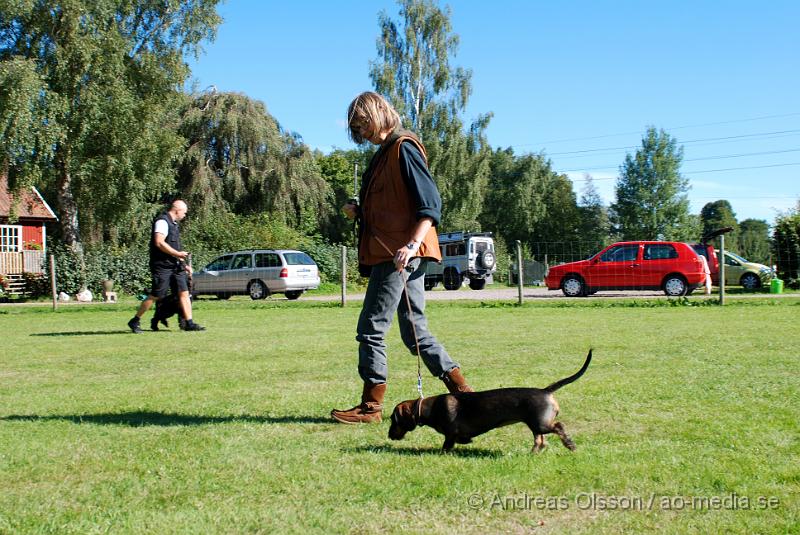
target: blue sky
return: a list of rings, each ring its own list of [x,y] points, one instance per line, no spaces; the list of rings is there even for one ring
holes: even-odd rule
[[[516,153],[545,153],[556,171],[570,175],[579,194],[588,173],[607,203],[612,201],[619,164],[640,145],[642,133],[650,125],[667,130],[684,146],[683,174],[689,179],[691,210],[697,214],[706,202],[728,198],[739,220],[753,217],[773,222],[776,214],[796,205],[800,191],[800,1],[699,1],[646,2],[636,1],[461,1],[449,2],[453,30],[461,38],[454,64],[473,70],[473,92],[464,118],[468,121],[487,111],[495,114],[486,133],[492,147],[513,147]],[[240,92],[262,101],[285,130],[299,133],[307,144],[328,153],[332,148],[352,148],[344,128],[345,107],[360,91],[372,89],[368,74],[370,60],[376,60],[377,15],[382,9],[397,19],[397,3],[384,0],[355,0],[290,2],[267,0],[230,0],[219,8],[225,22],[199,59],[190,61],[196,87]]]

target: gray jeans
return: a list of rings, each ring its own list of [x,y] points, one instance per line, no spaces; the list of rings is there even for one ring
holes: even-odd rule
[[[391,325],[393,314],[397,312],[402,340],[412,354],[416,356],[416,347],[411,318],[413,319],[422,359],[431,374],[439,378],[459,365],[452,360],[443,347],[429,331],[424,313],[425,306],[424,285],[424,263],[418,258],[414,258],[403,272],[397,273],[393,262],[386,262],[372,267],[370,278],[357,328],[357,335],[356,339],[359,343],[359,374],[365,383],[378,384],[387,382],[388,372],[385,336]],[[404,293],[403,281],[402,277],[408,277],[407,286],[412,313],[410,316]]]

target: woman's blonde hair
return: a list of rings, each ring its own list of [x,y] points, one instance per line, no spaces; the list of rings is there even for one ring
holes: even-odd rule
[[[398,112],[380,95],[374,92],[364,92],[356,97],[350,104],[348,108],[348,130],[350,139],[359,145],[367,139],[362,135],[360,127],[364,127],[367,131],[379,133],[388,130],[392,131],[401,124]]]

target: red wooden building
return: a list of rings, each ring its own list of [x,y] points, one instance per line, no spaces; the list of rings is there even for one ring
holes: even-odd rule
[[[56,215],[35,187],[23,190],[15,199],[8,190],[7,176],[0,176],[0,275],[13,275],[25,272],[34,273],[42,273],[46,250],[46,223],[58,220]],[[14,222],[10,222],[10,216],[13,211],[16,217]]]

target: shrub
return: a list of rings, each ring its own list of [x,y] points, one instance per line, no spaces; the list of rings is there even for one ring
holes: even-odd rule
[[[778,271],[778,276],[785,281],[785,285],[792,288],[800,287],[800,201],[795,209],[776,218],[772,244]]]
[[[46,296],[50,293],[50,289],[47,277],[43,274],[25,272],[22,274],[25,285],[25,296],[27,297],[36,298]]]
[[[146,245],[134,248],[127,248],[105,245],[87,247],[84,253],[86,287],[96,295],[102,293],[102,281],[111,278],[125,293],[136,294],[146,293],[150,286],[149,253]],[[50,248],[56,262],[56,285],[58,291],[74,294],[80,290],[82,279],[77,259],[72,250],[62,245],[57,245]]]
[[[337,283],[341,281],[341,245],[325,243],[318,239],[307,244],[304,250],[312,257],[319,267],[322,282],[333,282]],[[358,270],[358,258],[357,249],[348,246],[346,263],[347,277],[348,282],[358,282],[360,278]]]

